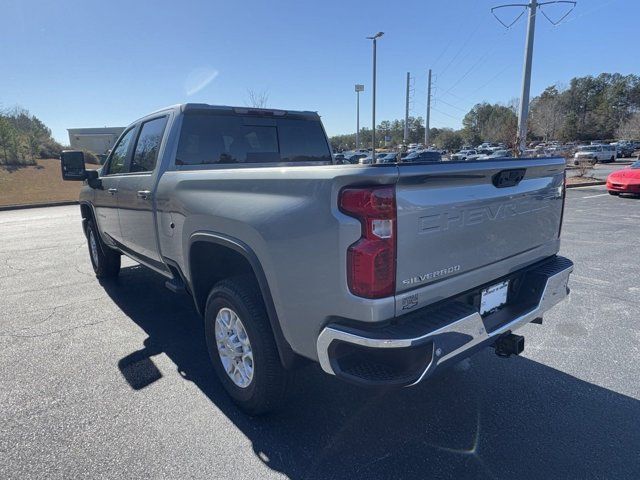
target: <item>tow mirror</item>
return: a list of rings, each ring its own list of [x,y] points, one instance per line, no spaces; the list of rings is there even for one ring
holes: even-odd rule
[[[87,174],[85,167],[84,153],[80,151],[65,150],[60,154],[61,170],[63,180],[76,181],[83,181],[87,178]]]

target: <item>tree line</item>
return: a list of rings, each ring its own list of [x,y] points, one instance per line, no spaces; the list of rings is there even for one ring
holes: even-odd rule
[[[58,157],[62,149],[61,145],[53,139],[50,129],[39,119],[27,110],[20,107],[0,111],[0,164],[13,165],[30,165],[35,164],[38,158],[45,158]]]
[[[528,141],[576,141],[581,142],[619,139],[640,140],[640,76],[632,74],[603,73],[597,76],[576,77],[565,87],[557,85],[549,86],[538,96],[531,100],[530,107]],[[461,130],[430,128],[430,142],[439,148],[450,150],[458,149],[465,145],[474,146],[484,141],[501,142],[511,147],[515,144],[517,133],[517,100],[512,100],[506,104],[478,103],[463,117]],[[404,120],[382,121],[376,128],[379,146],[388,145],[395,146],[403,144]],[[424,120],[420,117],[409,117],[409,143],[421,143],[424,139]],[[349,149],[355,147],[355,134],[333,136],[331,142],[333,149]],[[371,130],[364,127],[361,131],[361,145],[370,146]]]

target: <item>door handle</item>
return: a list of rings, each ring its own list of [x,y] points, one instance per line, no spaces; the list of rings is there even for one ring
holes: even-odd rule
[[[111,195],[115,195],[113,194],[117,193],[118,189],[116,188],[109,188],[108,191]]]
[[[151,196],[151,191],[149,190],[140,190],[142,191],[137,191],[137,197],[145,200],[150,198]]]

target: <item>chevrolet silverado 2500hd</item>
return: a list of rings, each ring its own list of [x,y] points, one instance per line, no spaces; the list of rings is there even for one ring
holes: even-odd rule
[[[188,291],[203,318],[206,340],[213,368],[231,397],[249,413],[271,410],[283,399],[291,370],[301,357],[315,361],[328,373],[361,385],[411,386],[488,345],[501,355],[519,354],[525,343],[514,331],[528,323],[541,321],[543,313],[567,296],[572,262],[558,255],[565,196],[563,158],[505,158],[462,162],[394,163],[336,166],[318,114],[312,112],[223,107],[187,103],[164,109],[133,122],[121,135],[101,170],[85,170],[82,152],[66,151],[60,159],[64,179],[85,181],[80,197],[81,215],[94,271],[99,278],[116,277],[122,253],[166,277],[168,289]]]

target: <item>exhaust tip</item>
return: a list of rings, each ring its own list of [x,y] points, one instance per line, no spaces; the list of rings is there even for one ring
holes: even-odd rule
[[[494,344],[495,352],[498,356],[504,357],[508,357],[512,355],[519,355],[524,349],[524,337],[520,335],[516,335],[512,333],[508,333],[498,338]]]

